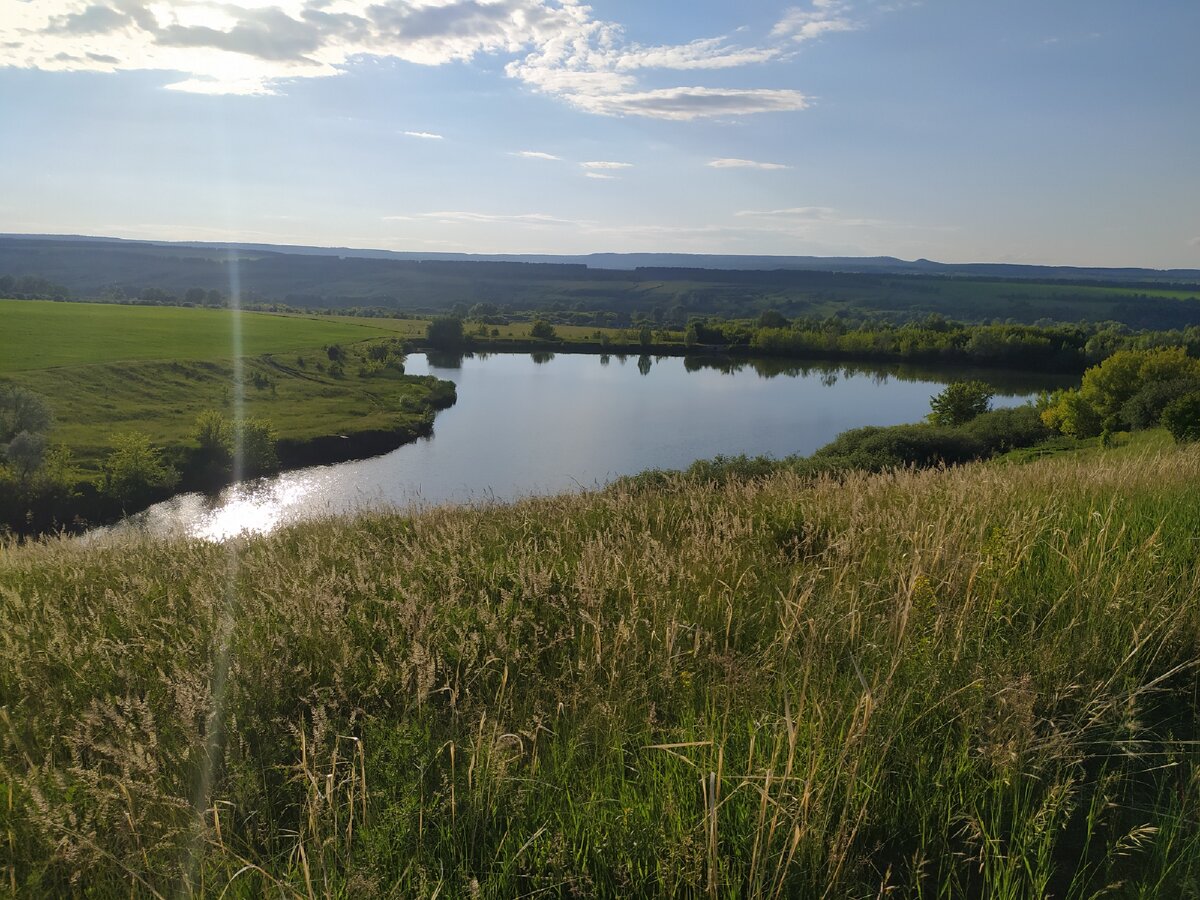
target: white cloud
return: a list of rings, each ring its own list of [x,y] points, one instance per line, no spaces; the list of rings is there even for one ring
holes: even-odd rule
[[[718,158],[707,163],[707,167],[718,168],[747,168],[765,170],[782,170],[789,169],[790,166],[782,164],[766,162],[762,162],[737,158]]]
[[[631,115],[681,121],[715,117],[747,115],[757,113],[803,110],[808,106],[808,98],[798,91],[767,89],[729,89],[698,87],[681,87],[638,92],[596,93],[561,92],[560,96],[580,109],[598,114],[616,116]]]
[[[839,0],[813,0],[809,8],[791,7],[784,14],[773,30],[773,36],[787,38],[798,43],[814,40],[827,34],[855,30],[861,26],[851,18],[847,5]]]
[[[579,164],[585,169],[592,170],[614,170],[632,168],[633,164],[623,162],[607,161],[586,161]]]
[[[418,218],[436,221],[442,224],[494,224],[517,225],[536,227],[561,226],[579,226],[580,222],[540,213],[512,214],[496,214],[467,211],[439,211],[419,214]]]
[[[516,156],[529,159],[535,159],[549,161],[561,161],[561,157],[548,153],[537,151],[531,151],[525,150],[514,153]]]
[[[443,140],[444,136],[440,134],[421,131],[404,131],[403,134],[410,137],[429,140]]]
[[[781,51],[776,47],[756,48],[741,48],[728,46],[723,38],[711,38],[693,41],[687,44],[644,47],[636,46],[609,55],[612,67],[619,71],[628,71],[646,68],[658,68],[678,70],[713,69],[729,68],[771,61],[781,55]]]
[[[587,178],[602,180],[616,180],[618,176],[592,171],[588,171],[584,173]]]
[[[166,86],[179,91],[252,95],[276,93],[295,79],[337,76],[358,58],[392,59],[430,67],[492,54],[510,56],[504,71],[533,89],[595,114],[685,120],[804,109],[808,101],[799,91],[754,87],[726,88],[709,85],[643,86],[639,74],[649,70],[707,72],[762,63],[784,57],[785,45],[818,31],[843,30],[844,11],[838,0],[816,0],[812,10],[792,9],[777,26],[770,46],[740,46],[721,36],[674,45],[643,45],[628,41],[619,25],[593,18],[592,9],[578,0],[155,0],[39,0],[35,3],[0,0],[0,66],[62,71],[159,70],[178,74]]]
[[[745,210],[736,212],[735,217],[756,218],[768,220],[784,220],[797,225],[808,225],[815,224],[860,227],[910,227],[880,219],[845,216],[835,209],[829,207],[805,206],[766,210]]]
[[[827,220],[835,213],[834,209],[827,207],[807,206],[768,210],[743,210],[734,214],[739,217],[775,218],[780,217],[816,220]]]

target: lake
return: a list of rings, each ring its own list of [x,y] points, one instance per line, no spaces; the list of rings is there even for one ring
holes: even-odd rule
[[[1052,377],[1008,373],[811,364],[767,360],[734,362],[695,358],[566,354],[496,354],[449,358],[410,355],[405,369],[411,374],[431,374],[457,383],[458,403],[437,415],[432,436],[372,459],[301,469],[229,488],[214,497],[188,493],[156,505],[116,526],[218,540],[246,531],[263,533],[288,522],[369,508],[401,508],[449,502],[480,502],[599,487],[619,476],[654,468],[684,468],[695,460],[723,454],[772,455],[809,454],[849,428],[917,422],[929,412],[929,399],[951,380],[980,377],[997,387],[995,406],[1017,405],[1056,383]]]

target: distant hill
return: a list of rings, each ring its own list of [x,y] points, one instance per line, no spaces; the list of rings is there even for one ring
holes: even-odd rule
[[[751,316],[769,308],[790,316],[882,316],[901,320],[935,314],[965,321],[1117,321],[1134,327],[1167,328],[1200,325],[1200,270],[1107,269],[986,264],[944,264],[925,260],[672,254],[594,254],[578,256],[436,254],[240,243],[135,241],[84,236],[0,235],[0,294],[165,303],[220,301],[236,282],[244,302],[316,309],[361,309],[420,314],[469,309],[480,304],[494,316],[541,310],[560,322],[587,325],[624,325],[644,316],[658,322],[685,322],[694,315]]]
[[[942,263],[924,259],[909,261],[889,256],[867,257],[839,257],[665,253],[595,253],[583,255],[521,254],[484,254],[396,251],[373,249],[266,244],[245,242],[145,241],[93,236],[0,234],[0,242],[20,241],[110,244],[210,251],[237,251],[312,256],[330,256],[348,259],[382,259],[412,261],[473,262],[499,262],[585,266],[591,269],[632,271],[645,268],[671,268],[746,271],[800,270],[876,274],[961,275],[1038,280],[1089,280],[1115,282],[1200,283],[1200,269],[1159,269],[1128,267],[1083,267],[988,263]]]

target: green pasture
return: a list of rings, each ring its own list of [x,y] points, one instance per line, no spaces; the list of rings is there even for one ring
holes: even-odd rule
[[[358,374],[365,361],[354,357],[341,376],[315,369],[329,361],[320,352],[281,358],[269,355],[243,360],[240,377],[232,361],[129,362],[15,373],[11,380],[49,398],[57,420],[50,441],[69,447],[82,474],[97,473],[117,434],[134,431],[146,433],[154,444],[163,448],[189,442],[197,416],[209,408],[231,413],[239,402],[245,417],[270,421],[281,438],[303,440],[326,435],[392,429],[418,421],[424,413],[429,387],[424,381],[385,367]]]
[[[319,348],[331,343],[353,342],[390,334],[367,319],[351,320],[197,308],[133,306],[103,304],[0,300],[0,374],[56,367],[141,360],[208,360]],[[240,348],[235,342],[240,322]]]
[[[401,351],[396,333],[364,319],[356,320],[205,309],[0,300],[0,376],[46,397],[56,417],[50,443],[68,446],[81,476],[95,477],[117,434],[142,431],[160,448],[189,442],[196,417],[209,408],[232,414],[239,405],[245,417],[269,420],[281,438],[303,440],[326,435],[404,428],[428,414],[429,383],[405,375],[395,364]],[[369,358],[368,348],[384,340],[389,354],[383,362]],[[334,366],[325,348],[337,343],[345,354],[340,366]],[[240,354],[233,337],[240,322]]]

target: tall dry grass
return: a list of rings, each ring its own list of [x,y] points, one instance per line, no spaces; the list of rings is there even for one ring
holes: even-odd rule
[[[14,895],[325,897],[396,896],[1012,897],[1185,896],[1200,880],[1200,765],[1198,719],[1200,453],[1158,449],[1000,466],[809,481],[785,474],[713,487],[682,481],[498,506],[308,524],[227,545],[123,538],[88,545],[58,540],[0,549],[0,879]]]

